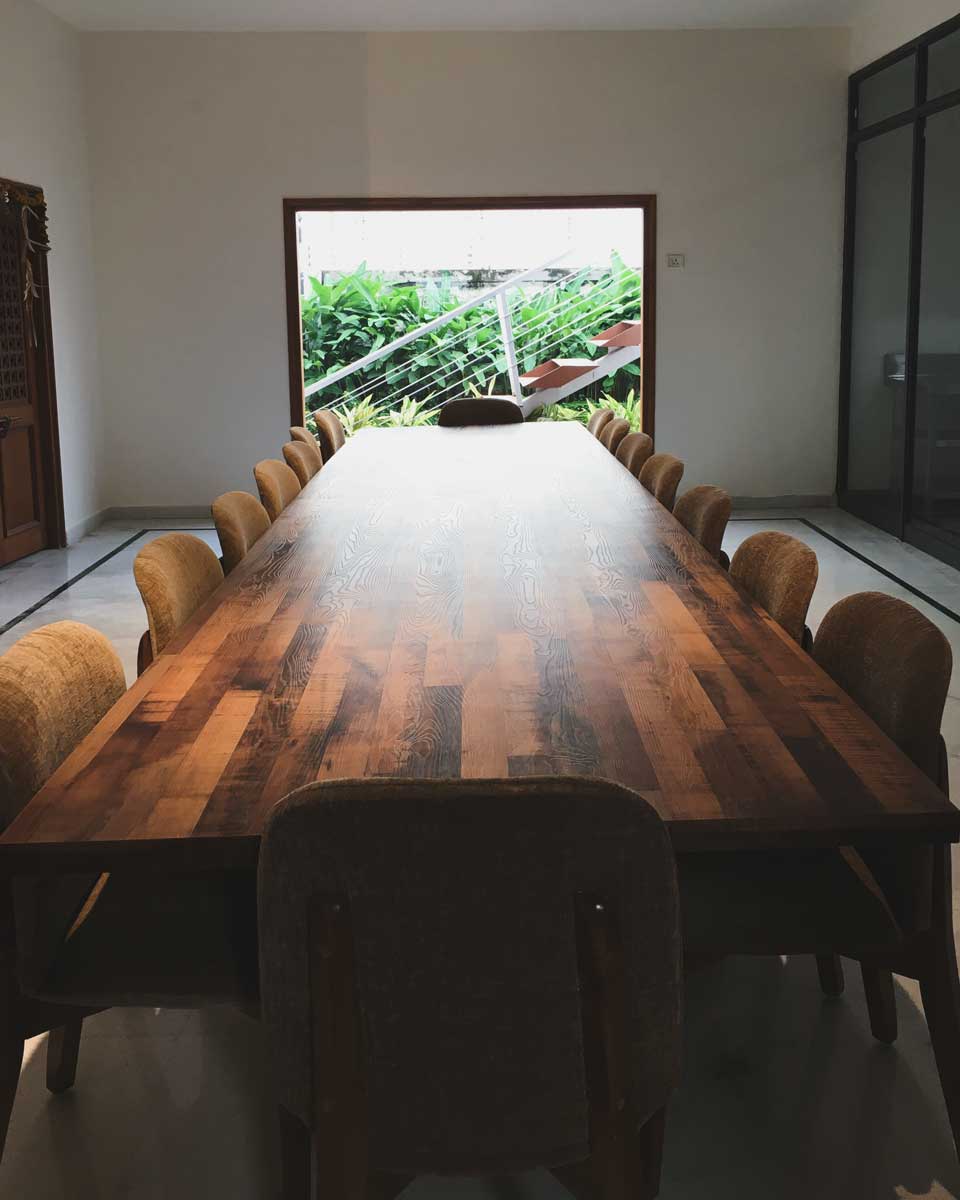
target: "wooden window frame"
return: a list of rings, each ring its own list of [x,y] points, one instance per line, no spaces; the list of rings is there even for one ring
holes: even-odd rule
[[[304,421],[302,350],[299,296],[299,271],[296,222],[297,212],[322,211],[392,211],[524,209],[551,208],[636,208],[642,210],[644,225],[644,253],[642,295],[643,328],[641,389],[644,432],[654,438],[655,426],[656,331],[656,196],[652,194],[605,195],[458,197],[362,197],[284,198],[283,205],[285,288],[291,425],[301,425]]]

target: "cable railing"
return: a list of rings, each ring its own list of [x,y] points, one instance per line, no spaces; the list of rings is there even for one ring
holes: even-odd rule
[[[639,287],[618,292],[624,279],[633,272],[627,267],[585,289],[581,286],[590,277],[590,268],[577,268],[562,275],[529,298],[534,301],[552,293],[556,300],[517,322],[506,299],[506,294],[566,257],[562,254],[538,266],[512,275],[506,280],[327,375],[304,389],[304,400],[347,379],[421,339],[436,333],[472,310],[493,301],[497,310],[448,338],[419,352],[425,359],[438,352],[447,356],[454,347],[473,343],[473,350],[458,361],[442,362],[411,381],[409,362],[386,370],[345,390],[331,406],[338,410],[366,402],[377,411],[394,408],[400,402],[423,396],[419,406],[436,399],[438,408],[449,392],[476,388],[477,364],[487,360],[493,372],[487,383],[506,375],[512,397],[525,409],[540,402],[524,400],[517,357],[518,338],[528,367],[530,355],[550,357],[584,327],[598,321],[597,301],[601,299],[640,300]],[[407,371],[407,381],[381,397],[375,394],[402,371]],[[570,320],[554,324],[557,314],[569,306],[573,311]],[[590,376],[597,380],[604,372],[602,354]],[[499,349],[491,343],[491,332],[500,324]],[[543,393],[547,402],[556,402],[560,395]],[[581,288],[571,297],[570,290],[580,278]],[[545,336],[536,337],[540,325]],[[611,360],[611,373],[617,369]]]
[[[414,397],[430,391],[436,385],[438,395],[451,389],[444,386],[449,375],[458,375],[451,386],[463,388],[463,368],[444,362],[419,378],[415,387],[400,387],[378,399],[378,407],[388,408],[405,397]],[[577,329],[590,325],[596,318],[593,312],[573,315],[570,320],[552,327],[547,338],[536,340],[535,356],[547,356]],[[513,336],[534,330],[538,325],[546,324],[550,316],[572,303],[566,298],[561,298],[556,303],[541,310],[526,320],[512,323]],[[345,393],[332,407],[339,408],[357,403],[377,390],[389,377],[389,372],[355,390]],[[628,271],[624,271],[611,280],[600,283],[582,293],[582,298],[610,294]],[[444,351],[463,340],[466,333],[474,333],[477,328],[487,328],[497,318],[493,318],[452,339],[444,345]],[[478,348],[476,359],[490,351],[488,347]],[[570,274],[569,279],[585,273],[581,270]],[[498,370],[495,375],[505,373]]]
[[[473,337],[502,321],[502,315],[497,311],[490,314],[486,319],[468,327],[452,338],[443,339],[442,347],[447,352],[456,345]],[[358,402],[387,382],[394,371],[388,370],[382,374],[366,381],[362,386],[344,393],[336,405]],[[580,276],[585,276],[589,270],[585,268],[577,268],[549,284],[543,291],[555,290]],[[432,376],[455,370],[454,366],[441,364],[431,372]],[[513,323],[514,334],[528,322]],[[304,394],[313,394],[319,385],[312,385]],[[555,310],[559,304],[543,311],[539,316]],[[505,294],[500,291],[497,300]],[[478,298],[476,306],[483,302]],[[394,343],[393,349],[400,348]],[[421,332],[420,336],[428,336]]]

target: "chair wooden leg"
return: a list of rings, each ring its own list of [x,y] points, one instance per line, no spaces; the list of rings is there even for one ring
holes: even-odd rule
[[[654,1199],[659,1195],[666,1124],[666,1108],[662,1108],[652,1115],[636,1136],[636,1156],[637,1176],[628,1195]]]
[[[887,1044],[894,1044],[898,1034],[898,1026],[893,976],[891,971],[865,963],[861,963],[861,972],[872,1033],[877,1040]]]
[[[279,1110],[281,1131],[281,1200],[311,1200],[313,1147],[311,1132],[299,1118],[281,1106]]]
[[[79,1016],[58,1028],[50,1031],[48,1037],[46,1082],[48,1090],[56,1095],[71,1088],[75,1081],[83,1021]]]
[[[845,986],[843,968],[839,955],[817,955],[816,960],[821,988],[824,994],[830,997],[839,997],[843,992]]]
[[[18,991],[12,975],[4,971],[5,978],[0,978],[0,1159],[1,1161],[18,1085],[23,1056],[24,1039],[18,1016]]]
[[[960,988],[953,928],[950,847],[938,846],[934,848],[933,909],[931,932],[920,956],[918,973],[923,1004],[956,1149],[960,1156]]]

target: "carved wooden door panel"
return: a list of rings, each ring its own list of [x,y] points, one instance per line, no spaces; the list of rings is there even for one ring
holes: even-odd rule
[[[45,506],[44,458],[38,409],[38,342],[33,315],[25,299],[25,290],[35,281],[28,277],[24,252],[25,233],[20,207],[9,202],[0,204],[0,566],[48,546]]]

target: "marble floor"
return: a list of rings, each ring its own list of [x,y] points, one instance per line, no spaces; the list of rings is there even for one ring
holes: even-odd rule
[[[846,994],[836,1001],[822,998],[812,959],[728,959],[690,978],[686,998],[684,1081],[670,1110],[661,1196],[666,1200],[896,1200],[960,1198],[960,1174],[915,984],[897,980],[900,1038],[894,1047],[880,1046],[870,1036],[858,974],[848,963]],[[274,1196],[277,1142],[265,1055],[257,1025],[229,1010],[190,1012],[115,1010],[85,1021],[77,1086],[55,1098],[43,1087],[44,1038],[29,1043],[0,1179],[1,1200],[251,1200]],[[783,529],[808,542],[818,553],[821,573],[809,620],[813,629],[836,598],[867,588],[900,595],[926,612],[951,639],[956,665],[944,722],[954,795],[960,798],[960,623],[830,540],[830,535],[946,608],[960,614],[960,574],[837,510],[737,513],[724,544],[728,552],[757,529]],[[125,542],[125,548],[0,636],[0,651],[35,626],[68,616],[98,626],[116,642],[131,680],[144,619],[129,567],[144,538],[137,526],[110,524],[68,552],[49,552],[0,571],[0,627]],[[404,1194],[411,1200],[563,1200],[564,1190],[543,1175],[469,1182],[421,1179]]]

